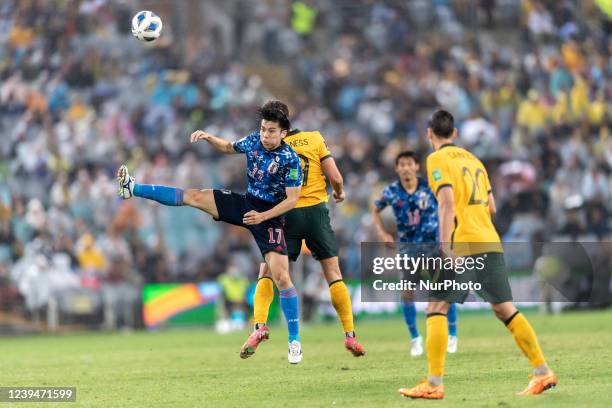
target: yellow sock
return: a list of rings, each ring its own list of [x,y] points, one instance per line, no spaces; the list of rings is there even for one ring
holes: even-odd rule
[[[428,372],[429,376],[435,376],[440,377],[444,375],[445,359],[448,343],[448,323],[447,316],[443,314],[430,314],[426,320],[426,345],[428,364]]]
[[[354,328],[352,308],[350,296],[347,288],[345,284],[341,279],[332,283],[329,288],[332,304],[336,311],[339,319],[345,332],[353,332]]]
[[[528,321],[522,313],[516,311],[516,314],[504,323],[512,334],[516,343],[530,362],[533,368],[538,366],[545,365],[545,360],[534,330]]]
[[[257,324],[266,323],[267,321],[269,309],[274,297],[274,287],[272,279],[267,277],[265,277],[258,280],[255,291],[254,298],[254,323]]]

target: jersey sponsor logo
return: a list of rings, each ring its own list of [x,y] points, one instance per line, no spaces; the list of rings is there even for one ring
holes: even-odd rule
[[[220,190],[222,194],[229,195],[233,192],[232,191],[227,189],[222,189]]]
[[[440,171],[438,169],[434,169],[432,173],[432,176],[435,181],[438,181],[442,179],[442,177]]]

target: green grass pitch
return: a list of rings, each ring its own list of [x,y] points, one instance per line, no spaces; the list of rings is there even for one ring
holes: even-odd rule
[[[489,314],[459,315],[459,352],[447,357],[446,398],[442,401],[420,401],[403,398],[396,392],[399,387],[414,385],[426,372],[426,358],[410,358],[406,326],[399,320],[357,322],[358,335],[369,353],[363,358],[354,358],[343,349],[339,324],[304,326],[301,334],[305,359],[298,366],[290,366],[286,359],[286,328],[273,326],[270,340],[262,345],[255,356],[247,360],[238,358],[238,352],[247,332],[221,336],[207,330],[185,330],[124,334],[86,334],[12,338],[0,338],[0,386],[77,386],[77,403],[44,403],[44,407],[159,407],[248,406],[271,407],[306,406],[406,407],[417,406],[520,407],[543,406],[568,407],[609,407],[612,394],[612,312],[588,312],[546,317],[533,314],[528,315],[538,335],[548,361],[558,374],[560,386],[537,397],[520,397],[513,395],[527,384],[530,367],[504,326]],[[419,325],[424,332],[424,317],[419,315]],[[35,404],[21,403],[14,406],[27,407]],[[0,408],[10,404],[0,403]]]

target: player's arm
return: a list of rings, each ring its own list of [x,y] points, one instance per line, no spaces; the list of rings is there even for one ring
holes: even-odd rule
[[[215,136],[201,130],[196,130],[198,131],[193,132],[190,137],[191,143],[195,143],[199,140],[205,140],[216,149],[225,154],[231,154],[238,153],[234,148],[233,143],[231,142]]]
[[[300,196],[301,186],[285,188],[286,198],[270,210],[260,213],[253,210],[246,213],[243,218],[244,225],[255,225],[267,220],[277,217],[289,211],[295,207]]]
[[[326,178],[329,180],[333,190],[333,197],[336,203],[344,201],[345,197],[345,193],[343,189],[343,178],[332,156],[328,156],[321,161],[321,167]]]
[[[443,245],[443,252],[450,252],[450,244],[452,241],[452,233],[454,228],[455,216],[454,204],[453,181],[450,175],[451,173],[445,161],[441,156],[434,153],[427,158],[427,167],[428,183],[431,190],[435,194],[438,205],[438,217],[440,237],[440,241]]]
[[[490,181],[487,170],[485,169],[483,165],[485,177],[485,186],[488,196],[488,207],[490,215],[493,216],[496,212],[497,211],[494,197],[492,193],[492,189]]]
[[[439,189],[437,194],[440,237],[440,241],[443,243],[451,243],[452,239],[452,233],[454,226],[455,213],[454,206],[454,198],[452,186],[448,185],[447,186],[443,186]]]
[[[488,206],[490,214],[493,215],[497,212],[495,200],[493,195],[492,192],[489,192],[488,195]]]
[[[372,207],[372,217],[375,230],[379,238],[383,242],[390,242],[390,243],[394,242],[393,236],[386,231],[383,220],[381,214],[384,208],[378,208],[375,203]]]
[[[375,230],[380,240],[384,242],[394,242],[394,237],[386,231],[382,217],[381,212],[388,206],[391,196],[391,192],[387,186],[383,191],[380,197],[373,202],[372,209],[372,217]]]
[[[328,148],[322,135],[318,132],[316,132],[318,136],[317,153],[323,173],[330,182],[333,192],[333,198],[337,204],[345,200],[345,193],[343,187],[343,178]]]

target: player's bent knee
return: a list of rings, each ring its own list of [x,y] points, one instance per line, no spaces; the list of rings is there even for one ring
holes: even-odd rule
[[[339,266],[338,257],[333,257],[325,259],[320,261],[323,271],[325,277],[328,283],[329,283],[343,279]]]
[[[287,289],[293,286],[289,273],[288,262],[288,256],[275,252],[270,252],[266,254],[266,262],[270,271],[272,277],[277,287],[281,290]]]
[[[264,262],[260,264],[259,274],[258,275],[258,279],[264,278],[272,278],[269,267],[268,267],[267,263]]]
[[[277,270],[272,270],[272,278],[277,286],[280,290],[284,290],[289,288],[293,286],[288,270],[280,268]]]
[[[201,210],[206,212],[213,216],[213,217],[218,218],[218,213],[215,202],[213,190],[209,189],[204,189],[200,190],[196,189],[187,189],[184,193],[184,204]]]
[[[497,318],[502,321],[506,321],[510,317],[517,311],[516,307],[514,306],[512,302],[506,302],[502,303],[496,304],[491,304],[492,309]]]

